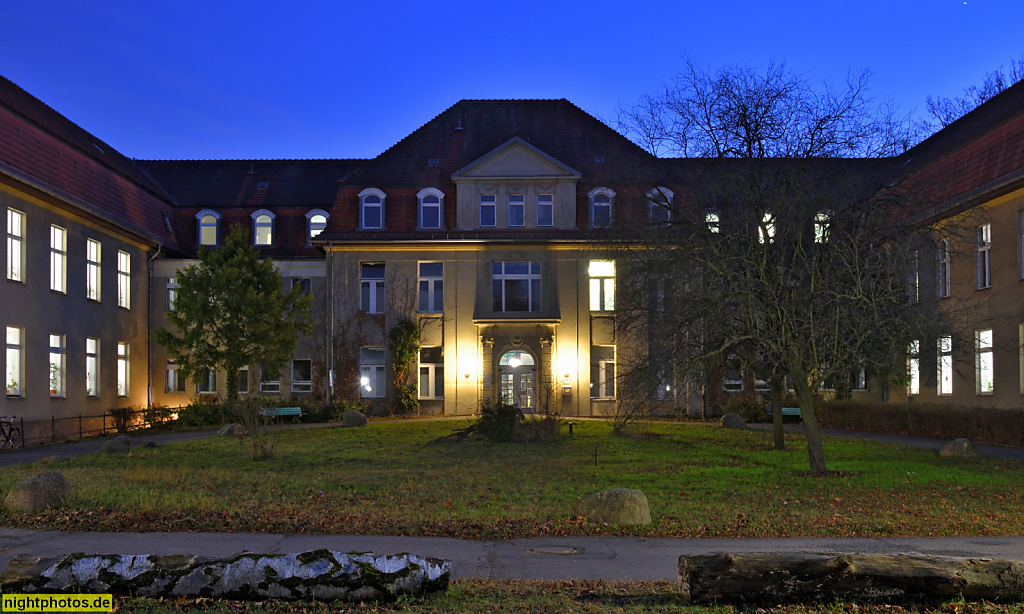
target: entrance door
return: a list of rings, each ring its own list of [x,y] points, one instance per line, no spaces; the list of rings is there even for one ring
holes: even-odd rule
[[[513,405],[524,412],[531,412],[535,410],[535,373],[536,367],[534,357],[527,351],[514,350],[505,353],[499,361],[499,392],[501,401]]]

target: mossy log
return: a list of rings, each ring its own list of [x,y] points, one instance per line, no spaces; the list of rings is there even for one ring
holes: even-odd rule
[[[343,553],[322,549],[298,554],[238,554],[228,558],[214,559],[183,555],[93,555],[75,554],[63,557],[42,557],[19,555],[11,561],[3,577],[3,593],[106,593],[128,596],[163,597],[206,597],[245,600],[296,599],[361,601],[368,600],[392,600],[401,595],[414,596],[448,589],[451,561],[406,554],[380,556],[364,553]]]
[[[844,599],[898,601],[914,601],[959,597],[1003,601],[1024,599],[1024,562],[1002,559],[940,557],[908,555],[863,555],[767,554],[740,554],[684,555],[678,558],[679,589],[683,598],[694,603],[714,601],[766,604]]]

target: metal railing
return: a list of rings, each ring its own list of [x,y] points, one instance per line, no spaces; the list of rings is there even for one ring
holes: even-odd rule
[[[158,425],[170,419],[166,411],[158,409],[134,409],[126,408],[122,410],[106,411],[100,414],[80,414],[76,416],[60,417],[52,416],[48,419],[38,420],[26,420],[22,417],[14,417],[22,431],[25,446],[36,446],[116,432],[122,433]]]

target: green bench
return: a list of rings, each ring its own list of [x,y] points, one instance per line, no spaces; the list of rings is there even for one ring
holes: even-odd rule
[[[261,408],[261,412],[262,416],[275,418],[282,417],[293,417],[298,418],[304,415],[300,407],[280,407],[276,408]]]
[[[801,417],[801,412],[800,408],[796,407],[781,407],[781,413],[782,417]],[[769,411],[768,413],[770,414],[773,412]]]

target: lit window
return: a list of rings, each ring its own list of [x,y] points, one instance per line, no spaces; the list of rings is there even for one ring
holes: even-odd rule
[[[494,261],[492,271],[492,309],[496,312],[533,312],[541,310],[541,267],[539,262]]]
[[[704,219],[707,229],[712,233],[716,234],[720,232],[720,217],[718,212],[710,211],[705,213]]]
[[[131,259],[129,254],[120,250],[118,253],[118,306],[126,309],[130,309],[130,298],[131,284],[130,280],[131,264]]]
[[[312,392],[311,373],[311,360],[307,359],[292,360],[291,383],[291,392]]]
[[[479,204],[480,227],[492,227],[496,225],[496,202],[495,195],[491,194],[480,195]]]
[[[166,382],[165,391],[169,393],[184,393],[186,390],[184,378],[180,376],[179,367],[175,360],[166,360]]]
[[[829,240],[830,226],[830,214],[826,212],[820,212],[815,215],[814,224],[814,243],[824,243]]]
[[[908,396],[914,396],[920,394],[920,343],[917,339],[911,342],[908,351],[908,360],[907,364],[908,370]]]
[[[217,392],[216,375],[216,370],[207,368],[205,369],[200,369],[197,374],[196,392],[200,394],[214,394]]]
[[[65,397],[65,392],[64,382],[65,378],[65,335],[52,332],[49,336],[49,375],[50,397]]]
[[[314,238],[322,232],[326,227],[329,216],[326,211],[316,209],[306,213],[307,223],[307,240]]]
[[[615,262],[593,260],[589,262],[590,294],[590,311],[614,311],[615,307],[614,297],[615,293]]]
[[[937,289],[939,298],[944,298],[950,296],[950,262],[949,239],[945,240],[940,240],[937,245],[937,258],[938,262],[937,281]]]
[[[360,269],[360,310],[366,313],[376,314],[384,313],[385,305],[385,263],[362,263]]]
[[[214,247],[218,245],[218,236],[220,215],[214,211],[204,210],[199,212],[196,216],[198,226],[199,246]]]
[[[648,222],[652,225],[664,225],[670,223],[672,219],[672,205],[674,194],[671,190],[665,187],[659,187],[647,192]]]
[[[615,347],[591,346],[591,368],[590,397],[597,399],[615,398],[615,380],[616,374]]]
[[[418,309],[420,313],[442,313],[444,309],[443,262],[420,262],[419,267],[419,296]]]
[[[168,277],[166,283],[166,296],[165,309],[169,311],[174,309],[175,303],[177,299],[177,294],[179,286],[175,277]]]
[[[919,301],[919,264],[918,251],[914,250],[909,254],[908,263],[907,281],[908,293],[908,298],[911,304],[917,304]]]
[[[101,274],[101,246],[100,242],[88,238],[86,245],[86,271],[87,299],[95,301],[100,301]]]
[[[537,227],[553,226],[553,195],[549,194],[537,194]]]
[[[510,194],[508,197],[508,226],[523,226],[525,222],[525,198],[523,194]]]
[[[993,395],[994,388],[993,333],[991,329],[976,331],[976,394],[981,395]]]
[[[256,246],[272,246],[274,238],[274,214],[266,210],[259,210],[251,214],[253,222],[253,244]]]
[[[117,342],[117,393],[119,397],[125,397],[129,396],[129,344],[124,342]]]
[[[422,229],[441,229],[443,219],[442,212],[443,192],[434,188],[422,189],[418,194],[419,204],[419,227]]]
[[[86,392],[87,396],[99,396],[99,350],[100,340],[92,338],[86,338]]]
[[[985,224],[976,228],[977,266],[977,288],[982,289],[991,287],[992,283],[991,272],[991,224]]]
[[[613,206],[614,192],[605,188],[598,188],[591,191],[589,195],[590,201],[590,215],[591,227],[598,228],[609,226],[613,221]]]
[[[50,238],[50,286],[53,291],[62,293],[66,293],[66,264],[67,260],[66,247],[66,230],[60,227],[51,225]]]
[[[385,354],[384,347],[362,347],[360,351],[360,397],[365,398],[384,398],[386,389]]]
[[[259,371],[260,383],[260,391],[266,393],[279,393],[280,391],[279,373],[271,373],[267,366],[261,363]]]
[[[938,358],[937,362],[938,382],[938,393],[940,396],[951,395],[953,391],[952,382],[953,371],[952,356],[952,340],[951,336],[940,336],[937,342]]]
[[[22,348],[23,328],[7,326],[6,331],[6,393],[8,397],[17,397],[22,396],[22,355]]]
[[[384,210],[385,194],[380,190],[373,188],[369,188],[360,192],[360,216],[361,228],[366,229],[384,229]]]
[[[775,237],[775,217],[770,213],[766,212],[762,217],[758,230],[760,243],[771,243]]]
[[[418,395],[420,399],[444,399],[444,374],[443,355],[441,347],[425,347],[420,349],[419,358],[419,391]]]
[[[11,281],[24,282],[25,256],[24,234],[25,230],[25,217],[24,213],[8,208],[7,213],[7,279]]]

